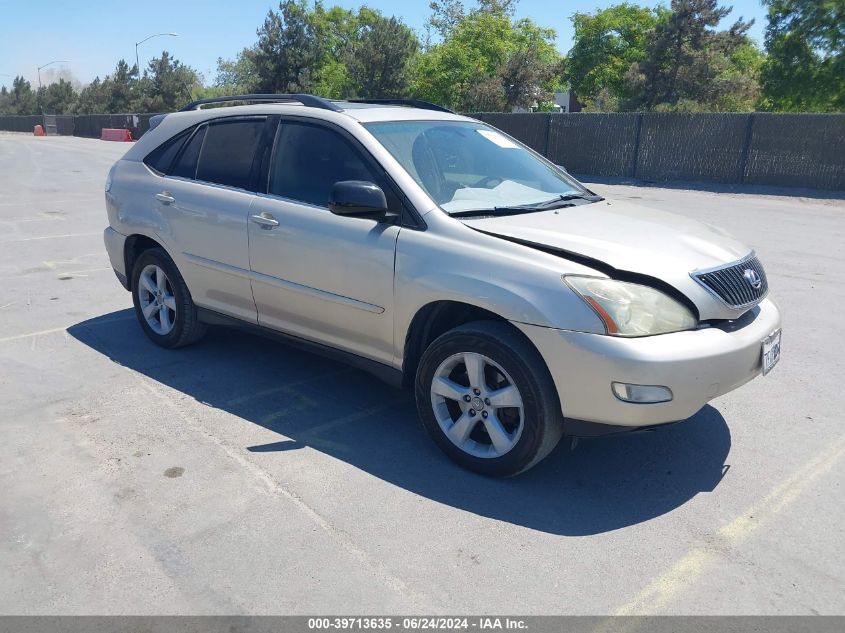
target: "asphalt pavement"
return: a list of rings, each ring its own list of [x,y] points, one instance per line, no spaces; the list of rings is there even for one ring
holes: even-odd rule
[[[754,247],[767,268],[772,298],[783,309],[783,359],[771,373],[713,402],[690,420],[650,434],[562,443],[550,457],[527,474],[508,480],[487,479],[462,470],[446,459],[423,432],[410,397],[355,369],[252,335],[216,328],[198,345],[176,351],[159,350],[144,337],[131,309],[131,297],[116,281],[103,246],[105,174],[128,145],[76,138],[0,134],[0,570],[0,614],[721,614],[845,614],[845,464],[843,326],[845,304],[845,201],[824,194],[782,195],[784,191],[594,184],[599,193],[718,224]]]

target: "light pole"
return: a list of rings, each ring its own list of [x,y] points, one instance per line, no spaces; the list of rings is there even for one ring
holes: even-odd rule
[[[53,64],[60,63],[69,63],[69,60],[54,60],[38,67],[38,82],[39,88],[36,94],[36,104],[39,109],[41,109],[40,102],[41,93],[40,93],[42,85],[41,86],[40,70],[49,66]],[[43,115],[43,108],[42,113]]]
[[[145,38],[140,41],[135,43],[136,61],[136,67],[139,80],[141,75],[139,62],[138,51],[138,46],[143,43],[150,39],[161,36],[171,36],[175,37],[179,34],[170,32],[168,33],[159,33],[151,35]]]
[[[38,67],[37,69],[38,73],[38,76],[39,92],[41,88],[40,70],[49,66],[53,64],[60,63],[69,63],[69,60],[54,60]]]

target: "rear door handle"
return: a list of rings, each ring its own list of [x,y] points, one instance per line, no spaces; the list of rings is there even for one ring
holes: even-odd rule
[[[255,223],[259,225],[263,229],[268,230],[279,226],[279,222],[270,214],[266,212],[259,214],[250,216],[250,220]]]
[[[167,191],[162,191],[162,192],[155,194],[155,198],[160,202],[167,205],[175,203],[175,198]]]

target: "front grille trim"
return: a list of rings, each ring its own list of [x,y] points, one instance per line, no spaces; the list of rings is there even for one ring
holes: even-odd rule
[[[689,276],[727,307],[735,310],[746,309],[760,303],[768,294],[768,283],[764,268],[753,250],[750,254],[737,261],[711,268],[693,271]],[[745,281],[743,274],[746,269],[752,269],[760,276],[762,283],[760,290],[755,290]]]

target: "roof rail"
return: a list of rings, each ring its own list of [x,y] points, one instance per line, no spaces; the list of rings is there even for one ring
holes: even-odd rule
[[[416,99],[349,99],[345,101],[352,103],[381,104],[384,105],[398,105],[449,113],[454,113],[452,110],[430,102]]]
[[[328,100],[317,96],[306,94],[294,93],[292,94],[247,94],[201,99],[193,101],[184,106],[180,111],[187,111],[196,110],[207,104],[238,102],[287,102],[291,101],[298,102],[305,106],[318,108],[337,112],[341,112],[342,108]]]

